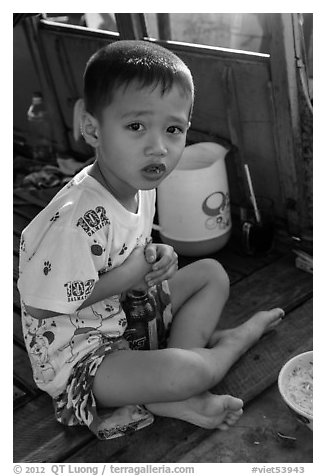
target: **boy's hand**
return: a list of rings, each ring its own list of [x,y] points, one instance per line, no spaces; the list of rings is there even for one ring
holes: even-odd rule
[[[153,264],[151,272],[146,275],[145,279],[149,287],[160,283],[164,280],[170,279],[175,273],[178,269],[178,257],[174,250],[171,246],[163,244],[155,244],[151,243],[146,246],[145,251],[145,256],[147,263]]]
[[[150,265],[145,258],[145,246],[140,246],[135,248],[129,256],[122,266],[127,269],[131,276],[135,276],[135,281],[131,289],[147,289],[148,285],[145,280],[145,276],[151,269]]]

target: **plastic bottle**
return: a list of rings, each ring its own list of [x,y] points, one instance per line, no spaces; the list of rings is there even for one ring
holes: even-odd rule
[[[32,102],[27,112],[29,139],[28,141],[30,145],[33,159],[41,161],[48,161],[54,157],[54,150],[52,142],[52,129],[48,111],[47,111],[43,96],[40,92],[34,92],[32,98]]]
[[[153,350],[158,348],[158,341],[156,315],[156,311],[155,300],[144,290],[132,290],[127,293],[126,299],[123,304],[124,311],[125,311],[128,324],[124,336],[129,341],[130,347],[134,350]]]

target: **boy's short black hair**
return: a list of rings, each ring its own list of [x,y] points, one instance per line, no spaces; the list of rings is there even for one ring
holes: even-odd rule
[[[174,84],[178,85],[184,94],[189,94],[193,103],[194,87],[191,72],[182,60],[176,55],[165,48],[151,42],[136,40],[122,40],[110,44],[100,49],[91,57],[87,63],[84,75],[84,98],[86,110],[100,121],[103,109],[109,105],[113,98],[114,92],[117,87],[126,87],[133,81],[137,81],[141,87],[153,86],[153,88],[161,86],[162,95],[172,88]]]

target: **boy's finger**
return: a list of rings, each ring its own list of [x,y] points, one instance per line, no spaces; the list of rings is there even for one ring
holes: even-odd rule
[[[177,270],[178,269],[174,269],[172,272],[171,268],[169,271],[162,274],[162,275],[155,277],[157,278],[152,278],[148,280],[146,276],[146,282],[149,287],[156,285],[162,282],[162,281],[170,279],[175,273]]]
[[[154,280],[159,277],[160,277],[165,274],[168,270],[170,268],[166,267],[165,268],[161,268],[158,270],[154,271],[150,271],[145,277],[146,281],[150,280]]]
[[[145,278],[146,282],[150,285],[155,284],[157,284],[157,282],[161,282],[162,280],[170,278],[178,269],[178,268],[177,260],[174,264],[163,267],[156,271],[152,271],[147,274]]]
[[[146,246],[145,251],[145,257],[146,261],[150,264],[155,262],[156,260],[156,249],[154,245],[150,244]]]
[[[158,260],[153,266],[153,271],[157,271],[167,267],[171,264],[171,260],[166,256],[164,256]]]
[[[164,268],[168,268],[175,265],[178,261],[178,256],[175,252],[172,256],[169,256],[165,255],[160,259],[153,265],[153,270],[155,271]]]

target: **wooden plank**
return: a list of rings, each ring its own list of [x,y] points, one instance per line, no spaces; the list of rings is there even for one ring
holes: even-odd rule
[[[103,31],[98,31],[100,38],[93,36],[92,32],[88,30],[86,36],[84,31],[74,31],[70,35],[70,28],[60,27],[56,27],[55,31],[46,26],[41,32],[47,56],[51,58],[49,66],[51,69],[51,73],[55,81],[56,93],[58,96],[64,117],[67,130],[69,135],[70,149],[79,156],[89,158],[93,155],[93,149],[82,140],[75,141],[73,135],[73,128],[72,119],[74,106],[77,100],[83,96],[83,90],[82,77],[87,59],[100,47],[113,41],[118,39],[118,33],[115,37],[107,32]],[[74,53],[78,51],[78,56]],[[69,85],[73,84],[73,88]]]
[[[224,249],[219,251],[213,255],[206,256],[205,258],[209,258],[217,260],[225,269],[228,275],[231,285],[232,285],[249,275],[273,262],[275,259],[280,257],[280,253],[276,251],[270,253],[260,257],[246,256],[238,251],[236,255],[228,245]],[[194,260],[191,258],[178,255],[179,269],[189,264]]]
[[[168,454],[163,462],[182,463],[245,463],[262,464],[267,463],[313,463],[313,433],[297,421],[288,410],[279,394],[277,384],[276,383],[246,407],[243,415],[239,421],[231,430],[226,432],[212,431],[201,441],[194,441],[192,446],[188,445],[182,448],[180,447]],[[290,445],[288,440],[280,438],[279,433],[295,438]]]
[[[19,292],[17,288],[16,282],[14,280],[13,285],[13,304],[16,309],[20,310],[20,296]]]
[[[43,207],[41,208],[40,206],[34,205],[31,203],[26,202],[24,205],[20,204],[21,205],[14,205],[14,213],[16,213],[30,221],[41,211]]]
[[[17,255],[13,255],[13,276],[15,281],[16,279],[17,281],[19,272],[18,273],[19,265],[19,257]]]
[[[13,399],[15,403],[15,400],[21,399],[21,398],[26,396],[27,395],[25,391],[21,390],[20,388],[15,385],[13,385]]]
[[[215,394],[231,394],[240,398],[247,402],[260,393],[275,381],[282,366],[291,356],[301,352],[312,350],[313,320],[313,307],[312,298],[300,307],[291,312],[274,331],[267,334],[253,347],[232,367],[223,381],[212,390]]]
[[[218,261],[226,268],[227,272],[239,273],[244,276],[248,276],[270,264],[282,256],[280,251],[276,247],[268,253],[262,255],[250,256],[244,253],[239,238],[235,234],[235,229],[234,231],[234,236],[232,236],[228,244],[221,250],[217,252],[215,256]]]
[[[25,227],[29,224],[30,220],[23,216],[22,216],[16,212],[14,212],[13,221],[13,234],[20,238],[21,233]]]
[[[20,244],[20,235],[18,236],[17,234],[13,234],[13,251],[16,256],[20,255],[19,254]]]
[[[14,199],[16,197],[25,200],[28,204],[32,204],[38,206],[40,211],[48,203],[62,187],[62,185],[58,185],[60,186],[46,188],[42,189],[31,189],[25,188],[15,189],[14,194]]]
[[[33,393],[37,392],[37,388],[34,382],[33,377],[30,361],[26,350],[22,349],[17,345],[13,345],[13,364],[14,376],[18,381],[22,383],[23,387]]]
[[[19,407],[20,407],[27,403],[29,401],[34,398],[34,396],[24,388],[24,386],[14,378],[13,391],[13,408],[15,412]]]
[[[162,40],[167,41],[172,39],[171,30],[170,14],[168,13],[156,13],[158,31],[158,35],[160,40]]]
[[[14,205],[13,227],[14,239],[14,250],[19,249],[19,241],[16,239],[20,237],[22,231],[30,222],[52,199],[62,187],[61,186],[37,190],[31,189],[16,189],[14,192],[14,201],[16,196],[17,197],[25,202],[25,205]]]
[[[244,164],[247,163],[247,158],[243,143],[243,130],[239,108],[237,91],[236,91],[232,66],[228,65],[223,69],[223,84],[222,82],[226,107],[226,114],[230,138],[233,145],[237,148],[236,155],[237,160],[234,161],[235,165],[236,181],[240,189],[240,197],[243,202],[248,195],[248,190],[245,185],[244,174]]]
[[[297,70],[293,31],[292,17],[290,13],[274,13],[269,15],[271,34],[271,69],[274,113],[275,117],[275,129],[278,153],[276,157],[282,189],[284,197],[290,233],[300,234],[301,221],[300,216],[304,211],[301,177],[303,173],[298,169],[302,168],[302,150],[298,99]]]
[[[14,341],[22,347],[26,346],[25,345],[23,337],[22,329],[21,320],[20,314],[14,311],[13,314],[13,333]]]
[[[13,393],[14,391],[13,407],[14,411],[18,410],[18,409],[26,404],[34,398],[33,396],[23,390],[19,388],[19,386],[14,385],[14,388]],[[18,390],[19,393],[17,393],[17,388]]]
[[[271,198],[274,202],[274,212],[277,217],[286,219],[285,206],[284,200],[282,195],[281,174],[276,158],[277,154],[275,146],[275,140],[273,136],[272,123],[268,126],[264,122],[258,121],[242,122],[243,134],[243,144],[246,154],[247,162],[249,166],[256,195]],[[237,185],[233,180],[233,188],[230,187],[230,196],[234,198],[235,203],[237,195],[235,189]]]
[[[148,36],[144,15],[143,13],[115,13],[115,17],[121,40],[122,39],[130,40],[143,39]]]
[[[142,463],[159,462],[164,461],[165,455],[179,444],[185,443],[190,441],[190,446],[192,441],[197,444],[209,435],[209,431],[198,428],[184,421],[166,418],[157,417],[153,424],[133,434],[112,440],[102,441],[95,439],[75,453],[70,455],[65,461],[66,463],[70,462],[77,463],[81,462],[86,463],[95,462],[99,463],[103,462],[126,463]],[[195,438],[192,440],[192,436],[195,431]]]
[[[295,267],[294,258],[292,255],[287,255],[263,268],[231,287],[230,297],[225,307],[220,323],[221,328],[228,328],[242,323],[253,313],[263,309],[269,309],[275,307],[282,307],[286,313],[297,307],[307,300],[311,298],[313,289],[313,280],[311,274],[300,270]]]
[[[14,412],[13,425],[13,430],[14,442],[13,449],[14,451],[13,462],[55,462],[62,461],[62,455],[67,455],[89,441],[94,438],[87,428],[83,427],[67,427],[60,424],[55,420],[53,409],[52,400],[47,394],[42,394]]]
[[[49,67],[50,59],[46,54],[45,47],[40,32],[40,18],[35,16],[30,18],[27,18],[23,25],[25,35],[29,50],[32,57],[41,87],[46,100],[49,106],[53,120],[56,126],[53,129],[53,137],[55,149],[61,152],[66,152],[69,148],[69,143],[67,135],[67,129],[65,125],[60,103],[59,99],[55,92],[55,83]]]

